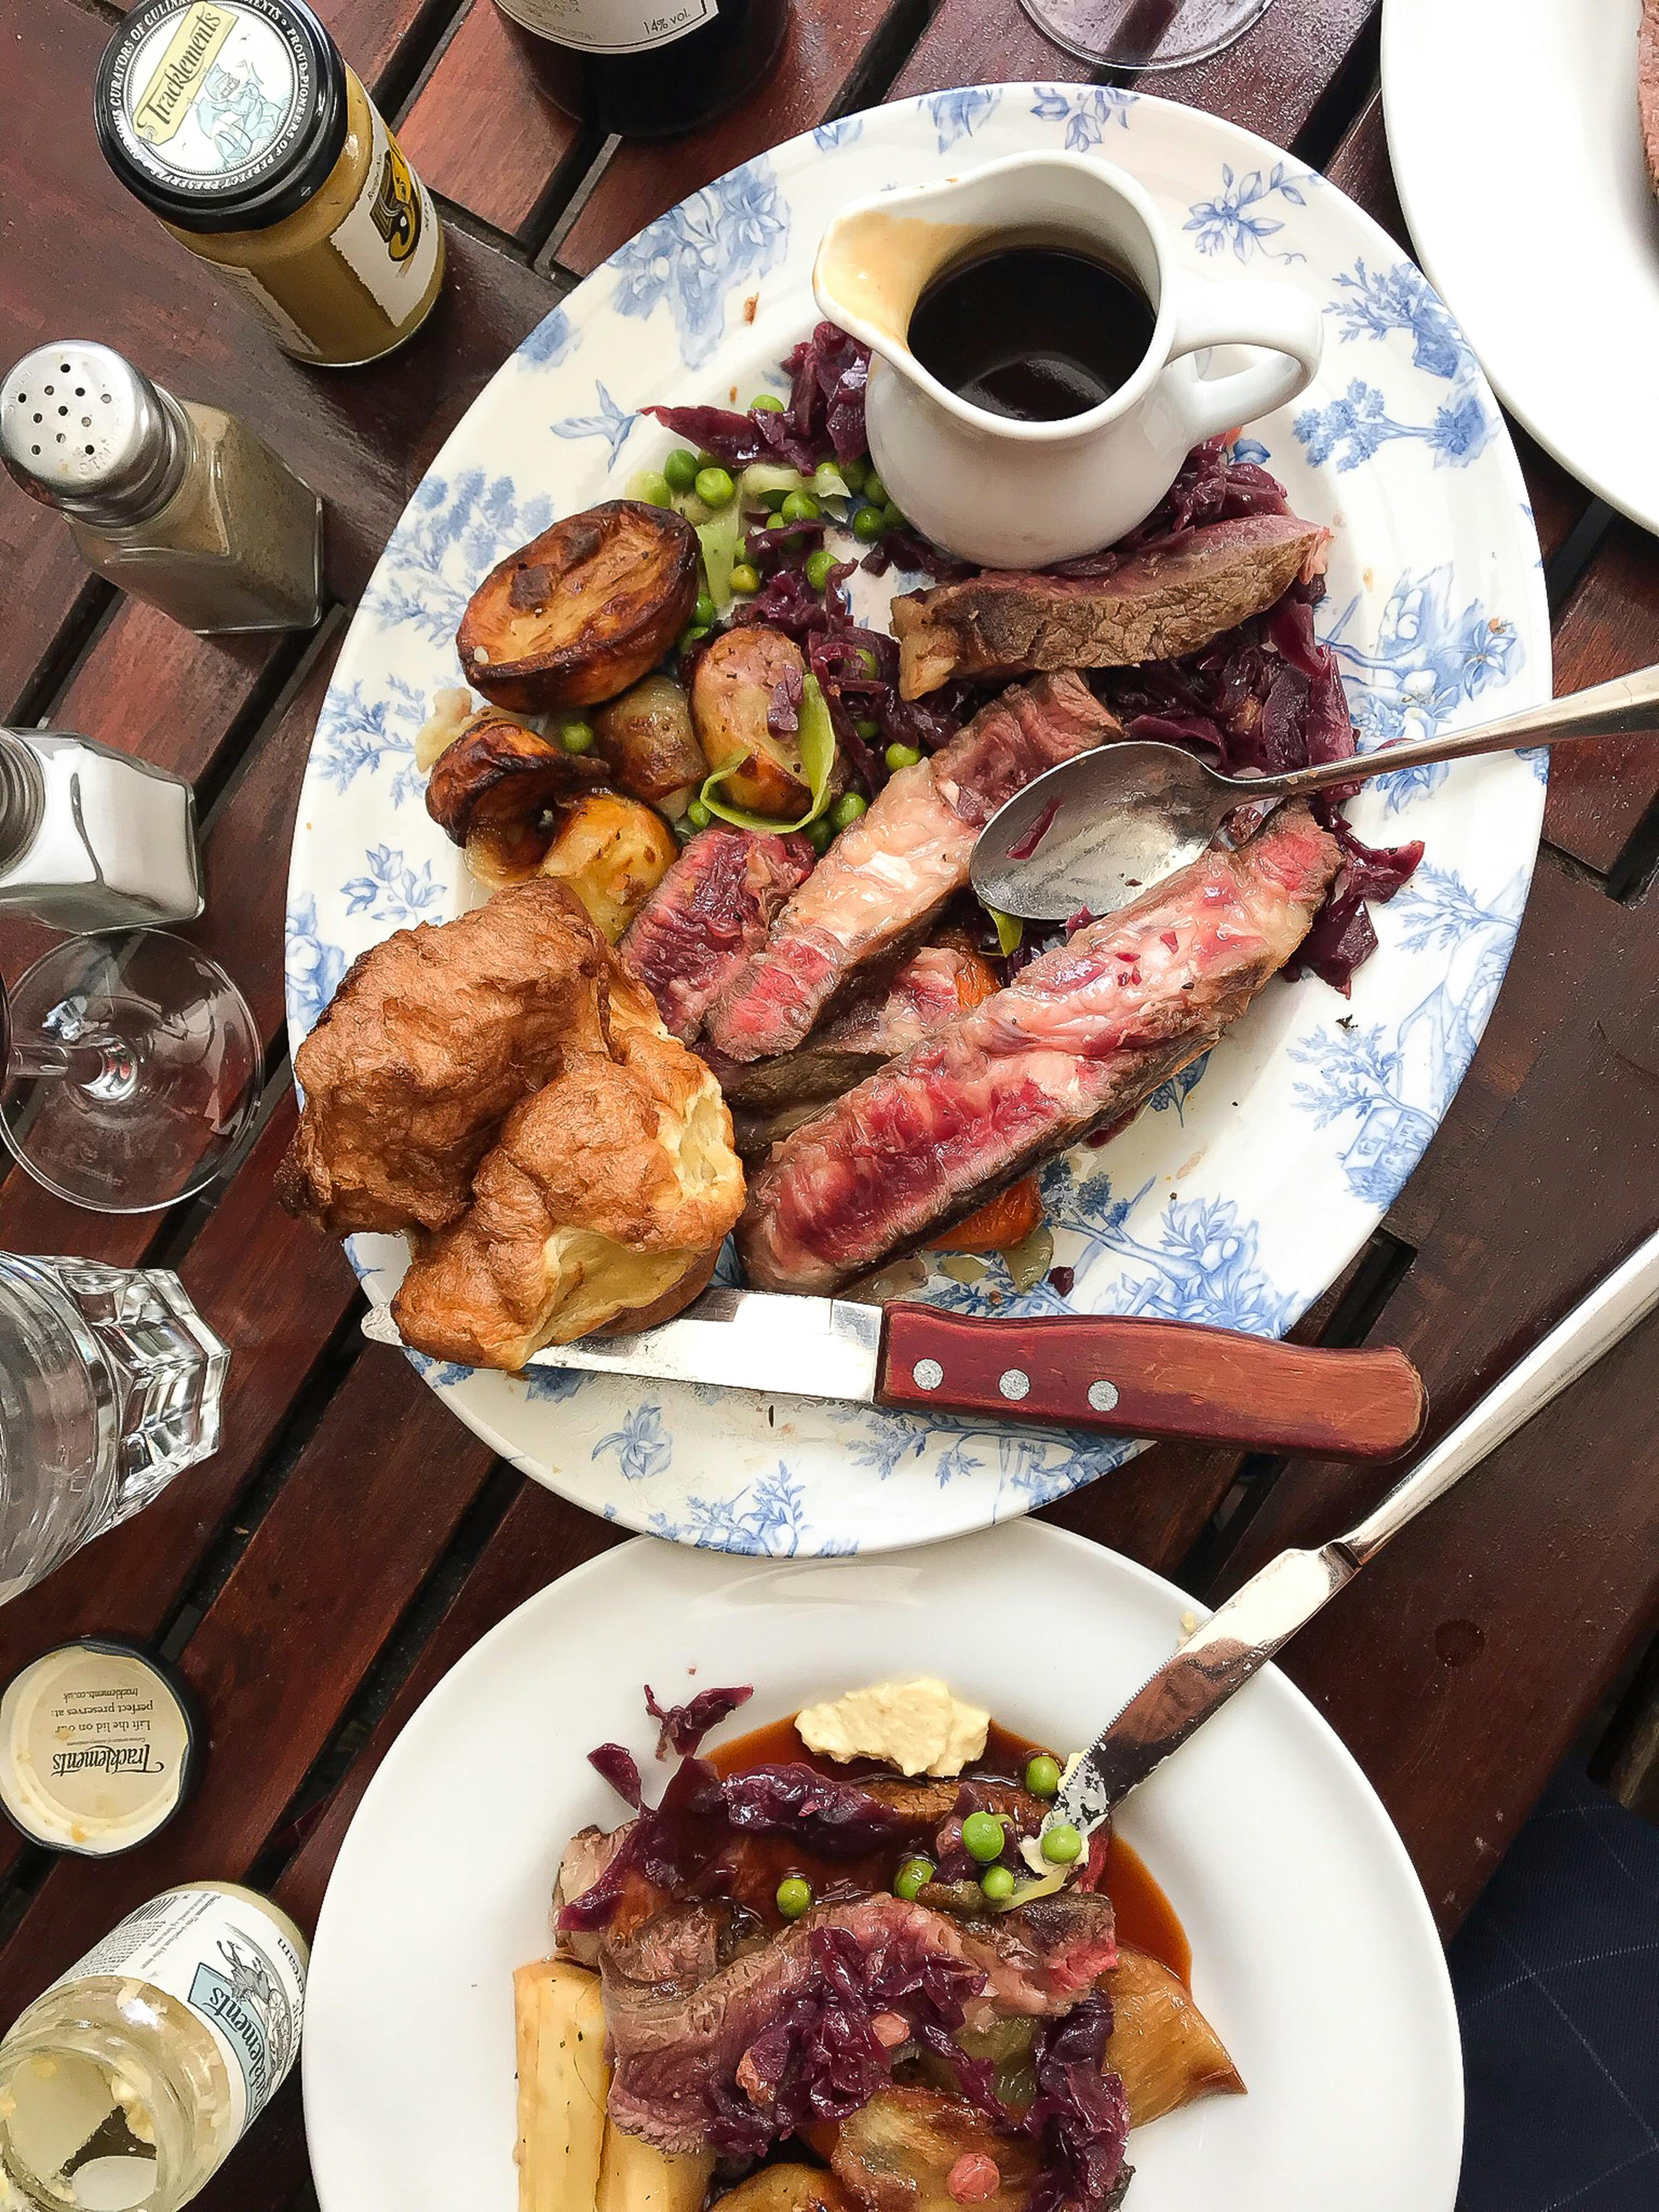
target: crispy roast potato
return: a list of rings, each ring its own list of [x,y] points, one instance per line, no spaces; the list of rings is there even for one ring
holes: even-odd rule
[[[1243,2093],[1245,2086],[1224,2045],[1198,2008],[1186,1987],[1166,1965],[1146,1954],[1122,1948],[1117,1966],[1106,1979],[1114,2009],[1114,2028],[1107,2050],[1107,2063],[1121,2075],[1129,2106],[1131,2125],[1137,2128],[1205,2094]]]
[[[649,675],[593,714],[593,724],[600,749],[620,789],[678,819],[696,794],[707,770],[693,726],[690,705],[684,689],[669,675]]]
[[[720,2198],[718,2212],[859,2212],[858,2203],[832,2172],[794,2164],[780,2164],[762,2169]]]
[[[616,944],[678,855],[678,842],[661,815],[637,799],[609,791],[590,793],[562,812],[538,872],[566,884],[609,942]]]
[[[495,704],[525,713],[581,707],[614,698],[643,676],[665,653],[690,618],[697,592],[698,540],[690,525],[672,510],[627,500],[607,501],[557,523],[495,568],[470,599],[456,639],[462,667],[469,681]]]
[[[720,787],[720,796],[732,806],[781,821],[799,819],[811,802],[796,738],[774,736],[769,726],[769,712],[779,684],[804,684],[807,666],[800,650],[782,633],[761,624],[738,626],[716,637],[698,663],[693,680],[691,707],[697,736],[710,771],[733,768]]]
[[[832,2155],[832,2168],[862,2207],[872,2212],[960,2212],[960,2202],[951,2195],[947,2182],[954,2166],[963,2156],[980,2155],[994,2160],[1001,2179],[991,2196],[977,2199],[990,2212],[1020,2212],[1037,2174],[1039,2154],[1032,2143],[1000,2134],[967,2100],[932,2088],[879,2089],[866,2106],[841,2123]]]
[[[491,706],[473,715],[435,759],[427,787],[427,811],[453,842],[465,848],[469,869],[492,890],[533,877],[554,837],[553,810],[559,802],[605,781],[604,763],[570,752]]]

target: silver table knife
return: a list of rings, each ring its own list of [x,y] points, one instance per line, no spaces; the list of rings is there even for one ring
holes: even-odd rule
[[[592,1338],[539,1352],[529,1364],[881,1406],[913,1412],[963,1414],[1145,1437],[1182,1437],[1351,1458],[1392,1458],[1412,1443],[1421,1425],[1425,1399],[1417,1370],[1399,1350],[1325,1351],[1216,1328],[1146,1317],[1075,1315],[1002,1319],[968,1317],[921,1303],[872,1304],[714,1287],[676,1318],[632,1335]],[[362,1326],[374,1342],[401,1342],[390,1310],[373,1305]]]
[[[1390,1539],[1552,1401],[1659,1305],[1659,1234],[1654,1235],[1610,1274],[1555,1328],[1356,1526],[1318,1550],[1291,1549],[1277,1556],[1224,1603],[1133,1696],[1089,1750],[1071,1764],[1042,1827],[1069,1822],[1086,1837],[1126,1796],[1255,1675]],[[1054,1872],[1034,1838],[1022,1847],[1031,1867],[1045,1875]]]

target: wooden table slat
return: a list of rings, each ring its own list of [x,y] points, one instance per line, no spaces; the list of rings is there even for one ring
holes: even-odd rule
[[[1565,609],[1556,630],[1556,690],[1562,695],[1659,660],[1659,568],[1651,536],[1622,519],[1616,524]],[[1598,872],[1608,871],[1659,795],[1659,744],[1650,737],[1557,746],[1553,750],[1546,835]]]

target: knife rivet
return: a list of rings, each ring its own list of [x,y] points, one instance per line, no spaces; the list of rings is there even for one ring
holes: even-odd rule
[[[1018,1368],[1012,1368],[1003,1372],[999,1380],[999,1390],[1005,1399],[1017,1401],[1025,1398],[1030,1388],[1029,1375]]]
[[[940,1363],[932,1358],[926,1358],[916,1362],[913,1369],[913,1381],[917,1388],[926,1390],[933,1390],[939,1387],[944,1378],[944,1371]]]
[[[1097,1379],[1090,1385],[1087,1394],[1088,1402],[1091,1408],[1099,1413],[1107,1413],[1115,1407],[1119,1401],[1119,1391],[1109,1380]]]

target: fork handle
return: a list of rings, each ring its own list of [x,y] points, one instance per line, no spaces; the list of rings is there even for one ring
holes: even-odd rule
[[[1427,1401],[1420,1376],[1398,1349],[1327,1350],[1203,1326],[1140,1317],[1073,1316],[1000,1320],[962,1316],[911,1302],[888,1305],[878,1402],[908,1411],[992,1416],[999,1422],[1036,1423],[1151,1437],[1181,1437],[1346,1459],[1388,1460],[1407,1449],[1421,1429]]]

